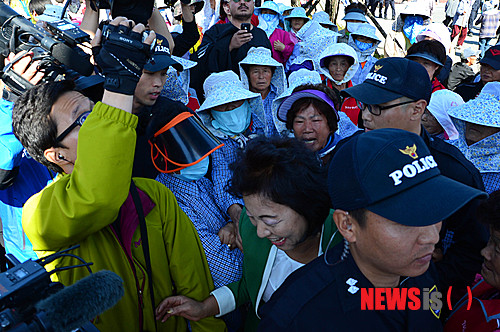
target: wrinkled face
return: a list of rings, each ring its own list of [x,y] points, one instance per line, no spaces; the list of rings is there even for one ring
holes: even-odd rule
[[[500,128],[491,127],[472,123],[466,122],[466,126],[465,135],[466,142],[469,146],[478,142],[485,138],[494,134],[500,131]]]
[[[306,19],[302,18],[291,18],[290,21],[291,26],[295,32],[299,31],[302,27],[307,21]]]
[[[315,151],[321,150],[326,144],[331,133],[331,129],[330,129],[326,118],[314,105],[310,104],[309,106],[298,111],[293,121],[293,129],[295,137],[305,143],[310,150]]]
[[[354,242],[350,244],[352,253],[360,270],[375,284],[374,279],[379,278],[386,279],[393,278],[398,280],[399,276],[415,277],[425,273],[429,266],[435,246],[439,239],[439,232],[441,228],[441,222],[433,225],[422,227],[412,227],[399,224],[367,210],[364,227],[352,227],[355,234]]]
[[[495,288],[500,290],[500,232],[491,227],[490,230],[490,238],[488,242],[486,247],[481,250],[481,254],[484,258],[484,262],[482,266],[481,273],[486,282]]]
[[[267,91],[270,87],[272,77],[273,73],[271,67],[267,66],[262,66],[250,66],[248,71],[249,79],[250,91],[260,93]]]
[[[484,84],[491,82],[500,81],[500,70],[496,70],[488,64],[482,63],[480,65],[480,71],[481,79]]]
[[[75,91],[71,91],[63,94],[58,98],[52,107],[50,116],[56,124],[57,128],[57,136],[64,132],[67,128],[71,126],[76,119],[83,113],[92,110],[94,105],[91,100],[80,93]],[[66,160],[73,164],[76,160],[77,156],[77,143],[80,126],[76,126],[68,135],[64,137],[60,143],[66,148],[61,153]],[[64,169],[65,173],[71,173],[72,169],[72,165],[69,169]]]
[[[421,64],[426,70],[429,76],[430,80],[432,80],[434,76],[434,74],[438,69],[439,67],[440,66],[426,59],[424,59],[419,57],[415,57],[410,60],[412,60],[416,62]]]
[[[334,80],[339,81],[343,80],[344,77],[346,73],[350,66],[349,57],[341,55],[337,56],[334,56],[330,58],[330,63],[329,61],[328,69],[330,74],[333,78]]]
[[[408,104],[388,109],[381,111],[380,115],[376,116],[369,112],[366,107],[362,112],[362,117],[364,126],[366,131],[384,128],[393,128],[406,130],[411,132],[410,121],[410,112],[411,110]],[[384,106],[394,105],[400,103],[402,99],[399,98],[392,101],[385,103],[379,105]],[[377,105],[372,105],[372,107],[377,107]]]
[[[240,101],[235,101],[228,103],[222,105],[216,106],[213,108],[215,111],[224,112],[233,110],[241,106],[246,101],[244,100],[238,100]]]
[[[257,194],[243,196],[247,214],[251,222],[256,228],[257,236],[261,238],[266,238],[274,245],[286,252],[293,250],[300,246],[306,238],[307,226],[307,222],[305,218],[287,206],[276,203],[261,195]]]
[[[144,106],[150,106],[154,105],[166,81],[168,68],[156,72],[152,72],[144,70],[134,92],[134,112],[136,112],[139,107]]]
[[[432,114],[427,108],[422,116],[422,123],[424,127],[427,131],[428,133],[433,135],[441,133],[444,130],[437,120]]]
[[[244,0],[240,0],[237,2],[233,1],[235,0],[230,0],[229,3],[229,8],[230,16],[235,19],[237,20],[244,21],[250,20],[251,17],[254,11],[254,4],[253,0],[247,2]]]

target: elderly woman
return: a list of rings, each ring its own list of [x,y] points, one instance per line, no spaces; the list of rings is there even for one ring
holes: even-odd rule
[[[358,68],[352,79],[352,83],[355,85],[362,83],[377,60],[373,55],[377,48],[381,40],[376,35],[376,28],[368,23],[361,23],[356,31],[352,32],[349,37],[348,44],[350,46],[356,51],[359,63]]]
[[[279,96],[275,99],[272,106],[274,123],[279,133],[283,136],[295,136],[286,126],[286,120],[281,121],[278,117],[278,110],[281,105],[294,91],[299,86],[310,84],[314,85],[319,84],[322,82],[320,74],[315,71],[311,71],[303,68],[291,73],[288,79],[289,83],[289,87]],[[348,137],[358,130],[358,129],[352,122],[344,112],[340,112],[337,133],[341,139]]]
[[[329,198],[324,178],[326,169],[319,164],[315,155],[300,142],[292,138],[267,140],[263,138],[257,138],[249,143],[239,159],[232,167],[234,171],[229,190],[242,196],[245,202],[246,210],[242,215],[239,226],[245,255],[243,265],[243,276],[240,281],[215,290],[210,297],[201,302],[182,296],[176,296],[165,299],[157,309],[157,319],[167,320],[172,314],[196,320],[213,315],[223,315],[250,301],[252,308],[246,320],[245,331],[255,331],[259,320],[258,309],[263,302],[267,302],[274,293],[291,273],[319,256],[332,245],[340,242],[341,236],[336,234],[336,229],[329,211]]]
[[[333,91],[321,83],[316,85],[304,85],[297,87],[289,97],[285,99],[279,108],[277,113],[278,119],[286,123],[286,127],[293,132],[296,138],[304,142],[309,149],[317,153],[322,160],[324,164],[328,164],[330,157],[330,153],[340,139],[339,135],[335,134],[340,119],[337,110],[339,107],[339,100]]]
[[[236,160],[237,151],[245,146],[247,141],[255,136],[264,134],[264,126],[259,119],[263,114],[262,103],[251,101],[262,98],[260,94],[251,92],[245,89],[238,77],[232,70],[218,73],[213,73],[206,79],[203,86],[206,99],[197,112],[205,126],[225,145],[212,154],[212,168],[211,177],[214,184],[214,188],[217,204],[221,210],[227,213],[233,222],[239,220],[243,204],[242,200],[226,192],[225,187],[232,174],[228,165]],[[251,107],[250,102],[255,106]]]
[[[253,92],[260,93],[264,110],[264,118],[259,119],[265,124],[265,133],[267,137],[279,135],[273,121],[272,110],[272,103],[277,96],[283,93],[286,86],[283,65],[271,57],[271,53],[269,49],[262,47],[252,47],[248,52],[246,57],[239,63],[240,71],[240,77],[243,85]]]
[[[484,259],[481,271],[481,275],[478,279],[476,283],[471,289],[471,298],[467,294],[454,305],[454,309],[450,315],[444,327],[444,332],[467,331],[471,331],[492,332],[497,331],[500,324],[499,316],[500,312],[500,191],[495,191],[478,207],[477,216],[478,221],[490,226],[490,238],[486,247],[482,249],[481,253]]]
[[[482,177],[486,192],[490,193],[500,189],[500,114],[499,110],[500,100],[500,82],[490,82],[485,85],[478,97],[467,102],[461,106],[449,109],[449,114],[453,119],[459,135],[458,139],[450,142],[458,148],[468,160],[472,162],[479,171]]]
[[[322,75],[323,84],[327,85],[330,88],[336,93],[337,97],[341,102],[342,106],[340,110],[341,111],[348,115],[352,122],[357,125],[360,114],[360,110],[355,99],[351,97],[346,98],[343,100],[340,94],[340,91],[353,86],[352,79],[358,69],[358,60],[356,52],[353,48],[346,44],[342,43],[339,43],[328,46],[321,54],[319,64],[320,66],[319,70]]]
[[[448,113],[448,110],[453,107],[461,106],[464,102],[460,95],[446,89],[444,90],[439,90],[432,94],[427,108],[422,116],[422,124],[427,132],[433,136],[446,140],[456,140],[458,137],[458,133]]]

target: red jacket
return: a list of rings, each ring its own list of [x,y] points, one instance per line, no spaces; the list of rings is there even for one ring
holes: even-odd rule
[[[476,285],[472,287],[472,302],[470,305],[470,310],[466,310],[469,304],[467,293],[454,307],[454,309],[444,327],[444,332],[485,332],[500,331],[497,326],[500,326],[500,295],[499,291],[481,279]]]
[[[358,121],[359,117],[361,111],[357,105],[357,101],[353,98],[352,97],[348,97],[343,100],[343,102],[340,111],[344,112],[356,126],[358,125]],[[333,82],[329,79],[328,79],[323,75],[321,75],[322,81],[324,82],[326,81],[328,87],[334,89],[335,93],[337,90],[333,86]],[[350,79],[347,83],[347,88],[352,87],[353,85],[351,80]]]

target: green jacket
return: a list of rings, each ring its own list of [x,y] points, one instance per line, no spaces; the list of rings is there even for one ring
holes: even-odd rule
[[[258,311],[262,296],[268,281],[277,251],[277,247],[272,244],[267,238],[258,238],[255,227],[250,221],[244,209],[241,214],[239,226],[243,244],[244,257],[243,264],[243,274],[240,281],[232,283],[213,292],[218,302],[221,316],[248,302],[251,302],[253,310],[247,317],[245,325],[245,331],[255,331],[259,322]],[[321,243],[321,247],[324,253],[332,235],[338,230],[332,218],[333,210],[331,210],[329,215],[325,221],[322,233]],[[341,241],[342,237],[338,232],[330,245],[330,248]]]
[[[130,232],[132,239],[127,245],[132,257],[130,262],[110,225],[116,220],[119,211],[128,196],[135,150],[137,116],[98,102],[80,130],[79,135],[77,158],[73,172],[61,176],[54,182],[28,200],[24,207],[22,219],[25,231],[39,257],[47,255],[76,244],[81,246],[70,253],[81,257],[88,262],[93,262],[92,271],[106,269],[117,273],[124,281],[125,295],[113,308],[100,315],[94,322],[100,331],[139,331],[141,316],[144,320],[144,331],[187,331],[186,320],[179,317],[170,317],[166,323],[157,322],[156,328],[149,292],[151,288],[146,273],[139,227]],[[179,207],[173,194],[164,186],[153,180],[137,178],[133,180],[139,190],[146,194],[152,202],[146,217],[154,286],[155,308],[165,297],[180,294],[202,301],[214,287],[201,243],[191,222]],[[220,320],[212,317],[191,323],[192,331],[225,331],[225,324]],[[57,272],[56,279],[68,286],[89,274],[84,267]],[[64,257],[46,266],[47,270],[78,264],[76,258]],[[143,291],[142,300],[143,310],[139,310],[141,300],[137,290],[139,286]]]

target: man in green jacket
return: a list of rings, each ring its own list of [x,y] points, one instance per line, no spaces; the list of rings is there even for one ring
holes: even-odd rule
[[[148,241],[140,230],[138,212],[129,193],[136,138],[137,117],[131,113],[134,90],[148,56],[149,43],[156,37],[153,32],[142,42],[143,25],[139,24],[131,29],[134,23],[124,18],[117,18],[111,24],[102,48],[96,58],[105,75],[105,93],[102,100],[94,106],[90,100],[75,90],[69,81],[60,81],[34,87],[19,99],[13,111],[13,128],[15,134],[34,159],[61,173],[56,181],[28,200],[23,209],[23,227],[39,257],[79,244],[71,253],[91,262],[94,271],[105,269],[115,272],[124,280],[125,295],[115,306],[95,319],[94,323],[100,331],[187,331],[187,321],[179,319],[165,323],[157,322],[154,315],[155,308],[163,298],[176,294],[183,294],[202,300],[214,288],[201,243],[192,224],[178,206],[172,193],[156,181],[144,179],[134,179],[140,203],[144,212]],[[213,318],[191,322],[192,331],[225,331],[224,322]],[[86,269],[59,270],[54,277],[67,286],[88,275]],[[76,259],[66,256],[47,265],[47,269],[64,268],[78,263]],[[150,270],[142,247],[147,243],[149,248]],[[96,37],[100,44],[100,31]]]

